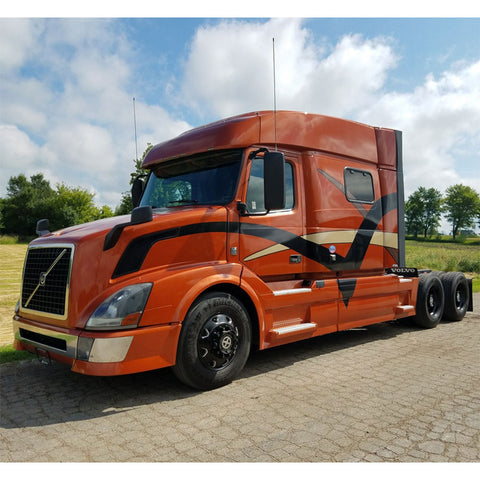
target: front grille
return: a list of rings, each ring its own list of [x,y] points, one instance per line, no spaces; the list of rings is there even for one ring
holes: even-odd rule
[[[72,245],[56,245],[45,247],[32,247],[28,250],[24,268],[22,290],[21,305],[23,309],[31,310],[65,318],[68,298],[68,291],[73,250]]]

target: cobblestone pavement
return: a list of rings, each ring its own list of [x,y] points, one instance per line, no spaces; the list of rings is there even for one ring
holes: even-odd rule
[[[0,461],[5,462],[127,462],[378,462],[478,462],[480,457],[480,315],[476,294],[476,310],[459,323],[443,323],[433,330],[421,330],[394,322],[334,334],[253,354],[240,379],[225,387],[211,392],[195,392],[179,384],[168,369],[123,377],[97,378],[78,375],[61,365],[46,367],[32,361],[0,365]]]

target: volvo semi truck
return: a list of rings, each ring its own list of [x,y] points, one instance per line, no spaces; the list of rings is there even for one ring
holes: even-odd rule
[[[407,318],[422,328],[434,328],[441,320],[458,321],[471,309],[471,282],[461,273],[426,272],[405,264],[402,132],[315,114],[285,111],[259,111],[232,117],[189,131],[153,147],[143,159],[146,179],[137,178],[132,187],[133,213],[49,232],[44,219],[37,226],[38,237],[30,243],[25,259],[21,295],[13,320],[15,349],[35,352],[40,358],[68,363],[73,371],[89,375],[111,376],[171,367],[179,380],[196,389],[212,389],[229,383],[239,375],[252,349],[262,349],[375,323]]]

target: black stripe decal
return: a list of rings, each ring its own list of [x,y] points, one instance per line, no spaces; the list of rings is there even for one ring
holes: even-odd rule
[[[331,183],[344,195],[345,195],[345,188],[343,184],[327,173],[321,169],[317,169],[317,171],[325,177]],[[358,210],[360,214],[364,217],[367,215],[367,211],[363,206],[362,204],[356,202],[351,204]]]
[[[358,279],[338,279],[337,281],[338,287],[342,295],[342,299],[345,305],[345,307],[349,307],[348,306],[349,301],[353,295],[356,286],[357,280]]]
[[[123,253],[111,278],[116,278],[140,270],[141,267],[148,253],[154,244],[164,240],[188,235],[215,232],[226,232],[227,222],[207,222],[205,223],[191,224],[176,228],[169,229],[153,233],[136,238],[131,241]]]
[[[397,207],[396,202],[396,193],[385,196],[375,202],[362,222],[346,257],[336,254],[336,260],[332,261],[328,248],[303,238],[285,230],[267,226],[240,222],[211,222],[192,224],[156,232],[133,239],[123,253],[111,278],[116,278],[139,270],[152,246],[157,242],[172,238],[195,234],[210,233],[238,233],[266,239],[295,251],[303,256],[321,264],[333,271],[349,269],[354,270],[360,268],[372,238],[373,234],[384,215]]]
[[[350,249],[344,260],[344,264],[349,265],[349,269],[356,269],[360,268],[374,233],[377,229],[378,225],[385,214],[397,208],[397,197],[396,192],[383,197],[374,203],[359,227],[358,231]]]

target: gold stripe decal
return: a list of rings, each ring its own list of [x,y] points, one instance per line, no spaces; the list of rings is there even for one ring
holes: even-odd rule
[[[358,232],[358,230],[344,230],[340,231],[330,231],[305,235],[300,238],[318,245],[325,245],[352,244]],[[375,231],[372,236],[370,244],[394,249],[398,248],[398,233]],[[281,252],[290,249],[282,244],[275,244],[275,245],[268,247],[246,257],[243,261],[250,261],[269,255]]]

